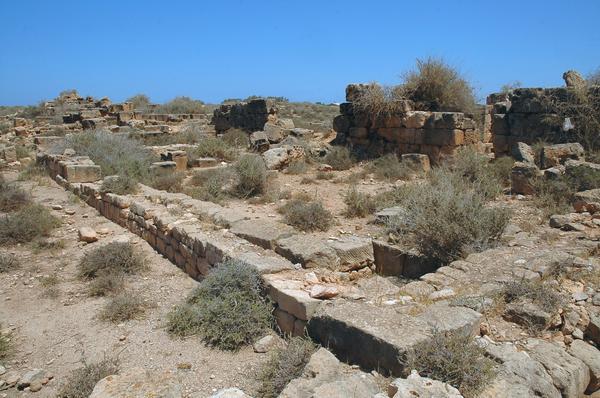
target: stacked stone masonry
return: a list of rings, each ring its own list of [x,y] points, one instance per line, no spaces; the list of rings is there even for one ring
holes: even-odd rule
[[[569,130],[573,127],[565,118],[560,116],[557,107],[562,102],[566,101],[572,93],[572,88],[562,87],[564,88],[525,88],[515,89],[506,93],[500,93],[492,94],[487,97],[486,116],[487,125],[493,138],[494,154],[499,155],[510,154],[512,148],[519,142],[531,144],[541,141],[548,143],[562,143],[575,140],[570,135]],[[589,88],[590,95],[600,98],[600,87]]]
[[[445,157],[453,156],[460,146],[471,145],[483,152],[491,150],[490,135],[484,135],[470,115],[458,112],[432,112],[415,110],[411,101],[406,100],[398,101],[398,112],[375,117],[357,109],[352,102],[360,92],[362,85],[350,84],[346,90],[346,102],[340,105],[340,114],[333,120],[333,127],[337,134],[336,142],[373,153],[395,153],[399,155],[409,153],[419,153],[428,155],[434,163]]]
[[[214,111],[213,117],[211,122],[214,126],[217,132],[223,132],[231,128],[237,128],[249,132],[262,131],[266,123],[274,118],[277,110],[269,106],[266,100],[262,99],[257,99],[245,103],[241,103],[222,105]]]

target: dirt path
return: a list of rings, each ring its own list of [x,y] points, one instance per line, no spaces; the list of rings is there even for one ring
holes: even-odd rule
[[[206,396],[219,388],[236,386],[251,394],[257,389],[254,376],[269,354],[255,354],[250,347],[232,354],[205,347],[199,339],[193,338],[183,340],[170,337],[164,328],[166,315],[173,306],[183,300],[196,283],[167,260],[153,251],[147,243],[119,226],[108,221],[50,180],[42,185],[25,183],[31,190],[35,202],[48,206],[59,205],[64,209],[51,211],[64,220],[62,226],[53,232],[51,240],[64,242],[64,247],[35,251],[31,244],[0,248],[17,255],[22,263],[19,269],[0,275],[0,323],[14,332],[15,353],[6,363],[7,370],[22,374],[33,368],[45,369],[54,375],[54,379],[34,396],[53,398],[70,371],[80,366],[82,359],[91,362],[100,359],[105,355],[119,355],[122,369],[138,367],[160,371],[170,370],[175,372],[187,395]],[[148,270],[141,275],[129,278],[126,289],[133,295],[138,295],[152,305],[143,318],[116,325],[99,320],[98,313],[108,299],[87,297],[86,283],[76,278],[76,266],[84,252],[118,237],[130,239],[145,254]],[[88,245],[78,242],[77,232],[81,226],[89,226],[101,233],[99,241]],[[58,294],[55,298],[43,283],[44,278],[53,275],[58,277]],[[34,393],[17,392],[15,388],[0,392],[8,397],[29,396]],[[180,364],[192,365],[189,370],[178,370]]]

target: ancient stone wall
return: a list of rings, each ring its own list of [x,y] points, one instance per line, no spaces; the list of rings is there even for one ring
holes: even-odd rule
[[[221,105],[219,108],[215,109],[211,123],[214,125],[217,132],[223,132],[231,128],[237,128],[249,132],[262,131],[266,123],[275,117],[276,110],[268,105],[266,100],[262,99],[257,99],[244,103],[240,103],[229,105]]]
[[[519,142],[531,144],[541,141],[551,144],[556,144],[575,141],[578,139],[572,133],[577,128],[575,120],[568,119],[559,115],[564,114],[559,108],[561,103],[566,103],[574,94],[575,88],[561,87],[563,88],[522,88],[513,90],[507,93],[500,93],[492,94],[487,97],[486,118],[490,121],[489,126],[493,139],[494,152],[498,155],[508,154],[515,145]],[[600,98],[600,86],[587,89],[587,93],[594,98]]]
[[[340,105],[340,114],[334,119],[333,127],[337,134],[336,143],[364,150],[371,154],[396,153],[396,154],[415,153],[427,154],[434,163],[447,156],[452,156],[459,147],[466,145],[473,145],[483,152],[491,150],[490,141],[491,137],[484,135],[470,115],[458,112],[432,112],[415,110],[411,101],[406,100],[398,101],[398,112],[377,116],[370,115],[356,108],[352,101],[360,91],[361,85],[350,84],[346,90],[346,102]]]

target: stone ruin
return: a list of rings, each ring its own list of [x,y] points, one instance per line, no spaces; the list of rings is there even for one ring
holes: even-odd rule
[[[277,120],[276,116],[277,110],[269,105],[265,99],[256,99],[245,103],[241,103],[222,105],[218,108],[214,110],[213,116],[211,122],[214,126],[217,133],[221,133],[233,128],[240,129],[249,132],[261,131],[267,122]]]
[[[351,84],[346,87],[346,102],[340,105],[340,114],[334,119],[333,126],[337,134],[336,143],[349,146],[373,154],[394,153],[398,154],[419,153],[428,155],[431,161],[435,163],[444,158],[453,155],[458,148],[467,145],[476,146],[481,152],[491,152],[491,135],[481,130],[473,119],[471,115],[458,112],[433,112],[416,110],[413,103],[408,100],[398,101],[400,110],[394,114],[377,117],[373,116],[354,108],[353,102],[361,92],[363,85]]]

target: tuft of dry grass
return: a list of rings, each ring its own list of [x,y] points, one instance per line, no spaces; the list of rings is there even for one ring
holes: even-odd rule
[[[48,236],[52,230],[60,225],[60,220],[51,214],[49,210],[43,206],[36,204],[30,204],[13,213],[8,214],[0,217],[0,244],[7,244],[26,243],[38,238]]]
[[[95,278],[103,272],[134,274],[140,272],[144,267],[144,256],[136,251],[134,247],[130,243],[116,242],[111,242],[103,246],[98,247],[88,252],[83,256],[78,265],[80,276],[89,279]]]
[[[100,319],[115,323],[119,323],[138,318],[144,313],[148,306],[140,297],[131,295],[131,293],[120,293],[109,300],[100,313]]]
[[[57,395],[57,398],[88,398],[92,392],[96,384],[102,379],[108,376],[119,373],[120,367],[118,359],[113,357],[104,357],[101,361],[93,363],[83,363],[83,366],[71,372]]]
[[[302,231],[327,231],[333,223],[333,216],[323,205],[320,201],[297,197],[292,199],[277,210],[283,215],[286,223]]]
[[[330,166],[335,170],[347,170],[351,168],[356,162],[354,157],[348,148],[339,146],[333,146],[327,154],[323,159],[323,163],[324,163]]]
[[[346,209],[344,213],[345,217],[365,217],[375,212],[377,207],[375,199],[369,194],[360,192],[353,186],[345,193],[343,198],[346,205]]]

